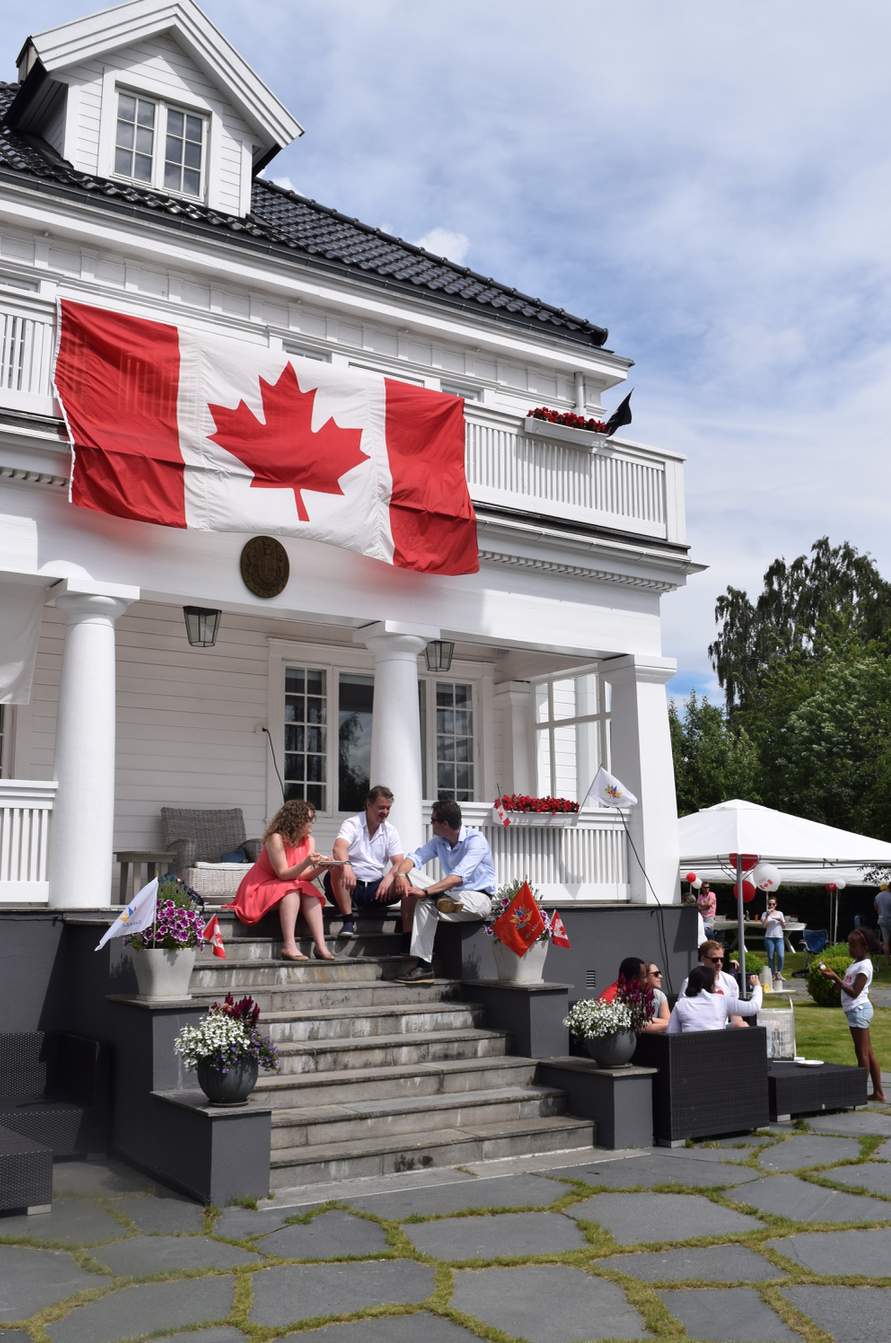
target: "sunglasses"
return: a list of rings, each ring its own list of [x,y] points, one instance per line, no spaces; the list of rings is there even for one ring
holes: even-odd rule
[[[711,956],[704,958],[707,960],[716,963],[723,963],[725,957],[721,956]]]
[[[654,969],[650,973],[655,977],[662,977],[662,971]]]

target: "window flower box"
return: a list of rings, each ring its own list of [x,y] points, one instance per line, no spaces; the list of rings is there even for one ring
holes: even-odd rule
[[[524,420],[524,431],[527,437],[542,437],[568,443],[577,448],[594,450],[600,445],[609,444],[609,439],[605,433],[599,433],[549,422],[529,416]]]
[[[505,814],[509,822],[509,827],[520,826],[531,826],[553,828],[570,828],[578,825],[579,816],[577,812],[562,813],[507,811]],[[504,824],[496,811],[493,807],[494,819],[500,824]]]

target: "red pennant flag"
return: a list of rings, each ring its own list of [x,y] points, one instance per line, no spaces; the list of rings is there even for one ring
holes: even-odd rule
[[[554,945],[570,949],[570,942],[566,930],[558,911],[555,910],[551,917],[551,939]]]
[[[212,944],[213,951],[213,955],[219,958],[226,959],[226,955],[217,916],[216,913],[206,925],[203,932],[203,938]]]
[[[543,932],[546,926],[528,884],[524,882],[517,894],[504,912],[493,924],[493,931],[504,945],[522,957]]]

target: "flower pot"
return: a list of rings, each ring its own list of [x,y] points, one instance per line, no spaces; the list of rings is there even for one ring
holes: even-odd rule
[[[225,1106],[246,1105],[248,1097],[257,1083],[259,1065],[257,1059],[247,1058],[237,1062],[225,1073],[206,1063],[199,1063],[196,1070],[198,1083],[212,1105]]]
[[[538,983],[542,982],[544,964],[550,942],[535,942],[524,956],[520,957],[500,941],[493,939],[493,951],[499,980],[517,983]]]
[[[140,996],[152,999],[174,998],[181,999],[190,997],[189,984],[197,953],[197,948],[175,950],[151,949],[138,950],[131,948],[131,952]]]
[[[611,1068],[628,1066],[637,1046],[637,1036],[635,1031],[626,1029],[603,1036],[587,1039],[586,1044],[590,1055],[602,1068]]]

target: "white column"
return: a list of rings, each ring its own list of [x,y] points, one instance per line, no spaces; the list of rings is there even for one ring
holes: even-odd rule
[[[532,794],[537,788],[534,778],[532,711],[532,688],[530,682],[511,681],[494,686],[494,701],[496,709],[500,709],[502,732],[502,777],[497,781],[506,793]]]
[[[55,605],[65,614],[67,624],[56,727],[54,776],[59,785],[53,814],[49,869],[51,905],[77,909],[111,904],[114,812],[115,743],[115,621],[139,595],[139,589],[67,580],[56,590]]]
[[[611,714],[611,772],[638,797],[638,805],[626,813],[629,830],[640,859],[640,864],[630,850],[627,854],[631,900],[640,903],[656,903],[641,868],[642,864],[661,903],[679,902],[680,896],[676,790],[664,685],[676,672],[676,663],[670,659],[629,655],[603,661],[602,676],[612,687]]]
[[[429,639],[439,638],[439,631],[401,625],[397,622],[385,621],[362,628],[353,636],[369,648],[375,658],[370,777],[371,785],[382,784],[394,791],[395,799],[390,818],[398,830],[406,853],[423,841],[421,749],[417,660]]]

